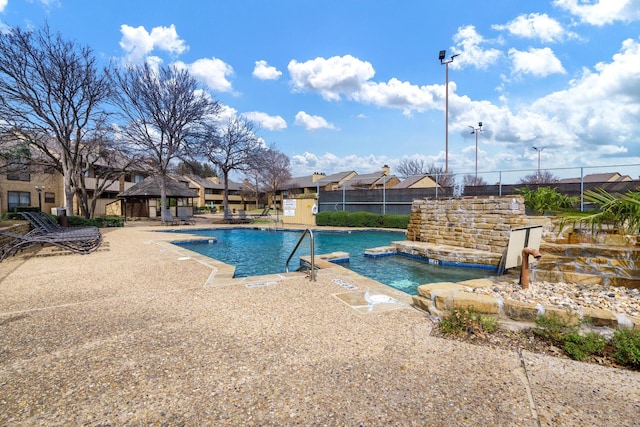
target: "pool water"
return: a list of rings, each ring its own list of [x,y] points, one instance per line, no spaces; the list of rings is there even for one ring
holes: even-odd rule
[[[364,257],[365,249],[388,245],[393,241],[405,240],[405,232],[373,231],[350,231],[346,232],[314,231],[315,255],[325,254],[338,251],[349,253],[349,262],[340,264],[362,275],[368,277],[412,295],[417,294],[417,285],[445,281],[453,282],[489,276],[492,272],[482,269],[433,265],[418,259],[397,255],[378,257]],[[203,241],[176,243],[198,253],[235,266],[235,277],[244,277],[285,272],[286,260],[302,235],[302,231],[277,231],[261,229],[233,228],[219,229],[191,230],[188,233],[217,239],[213,242]],[[299,265],[299,256],[310,255],[310,243],[307,235],[289,263],[289,271],[295,271]]]

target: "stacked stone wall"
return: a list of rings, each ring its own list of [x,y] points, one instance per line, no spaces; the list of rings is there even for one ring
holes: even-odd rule
[[[529,222],[525,212],[524,202],[521,196],[495,197],[491,196],[483,198],[427,199],[415,200],[412,205],[412,212],[407,232],[407,240],[423,242],[440,245],[448,245],[489,252],[500,253],[507,247],[511,229],[527,226]]]

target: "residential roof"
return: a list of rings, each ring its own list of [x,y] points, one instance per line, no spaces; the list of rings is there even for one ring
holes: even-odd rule
[[[627,175],[624,176],[617,172],[611,173],[605,173],[593,174],[585,175],[582,181],[586,183],[593,183],[616,182],[621,182],[632,181],[631,177]],[[558,180],[559,183],[580,183],[582,179],[578,178],[567,178]]]
[[[134,185],[127,190],[119,194],[117,196],[123,198],[132,197],[160,197],[161,193],[160,186],[161,180],[161,176],[149,176],[141,182]],[[199,197],[197,193],[182,183],[167,177],[165,179],[166,193],[166,197],[193,198]]]
[[[200,188],[216,189],[220,190],[224,189],[224,181],[220,182],[218,177],[211,177],[212,179],[189,174],[184,176],[186,178],[190,181],[189,184],[189,188]],[[239,190],[246,185],[229,180],[229,190]]]
[[[334,183],[338,183],[342,181],[350,175],[356,172],[353,171],[344,171],[325,176],[315,181],[313,179],[313,175],[306,176],[300,177],[295,177],[288,181],[283,187],[286,188],[314,188],[319,186],[324,187],[330,184]]]
[[[408,177],[402,181],[398,184],[393,187],[397,189],[406,188],[411,188],[411,187],[424,179],[428,179],[432,181],[433,181],[431,177],[427,174],[419,174],[415,175],[412,175]]]

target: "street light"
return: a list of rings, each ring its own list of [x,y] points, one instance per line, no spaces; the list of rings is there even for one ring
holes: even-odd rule
[[[446,71],[446,77],[445,92],[446,90],[445,99],[445,173],[448,178],[448,114],[448,100],[449,96],[448,85],[448,64],[451,63],[458,54],[452,55],[448,61],[444,61],[446,54],[446,50],[439,50],[439,57],[440,63],[445,65]]]
[[[541,174],[540,173],[540,159],[541,151],[546,147],[539,147],[533,146],[532,148],[537,151],[538,155],[538,159],[537,178],[537,183],[540,183]]]
[[[471,134],[475,134],[475,176],[474,185],[478,185],[478,136],[478,132],[482,131],[482,122],[479,122],[477,128],[476,128],[472,126],[468,126],[472,129]]]
[[[45,187],[37,186],[35,187],[38,194],[38,200],[39,212],[42,212],[42,192],[44,188]]]

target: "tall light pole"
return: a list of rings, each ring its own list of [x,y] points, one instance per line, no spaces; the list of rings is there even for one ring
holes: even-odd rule
[[[478,133],[483,130],[482,129],[482,122],[479,122],[477,128],[473,126],[468,126],[472,129],[471,134],[475,134],[475,176],[474,185],[478,185]]]
[[[439,50],[439,57],[440,63],[445,65],[446,71],[446,77],[445,92],[446,90],[445,99],[445,143],[445,173],[448,180],[448,117],[448,100],[449,96],[448,85],[449,78],[448,77],[448,66],[454,59],[458,54],[451,56],[449,60],[445,61],[446,50]]]
[[[35,187],[38,194],[38,200],[39,212],[42,212],[42,192],[44,188],[45,187],[39,186],[37,186]]]
[[[540,183],[540,177],[541,179],[540,170],[540,161],[541,151],[546,147],[539,147],[533,146],[532,148],[537,151],[538,155],[538,159],[537,176],[537,183]]]

